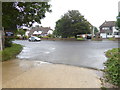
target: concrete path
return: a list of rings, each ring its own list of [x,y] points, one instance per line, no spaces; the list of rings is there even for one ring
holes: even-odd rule
[[[96,74],[94,70],[92,70],[84,68],[77,67],[65,65],[53,64],[44,63],[40,62],[36,62],[23,60],[11,60],[13,61],[8,61],[3,63],[3,88],[99,88],[101,87],[101,83],[98,76]]]

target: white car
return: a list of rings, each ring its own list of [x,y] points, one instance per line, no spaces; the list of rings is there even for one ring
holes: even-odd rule
[[[31,36],[29,39],[29,41],[41,41],[41,39],[35,36]]]

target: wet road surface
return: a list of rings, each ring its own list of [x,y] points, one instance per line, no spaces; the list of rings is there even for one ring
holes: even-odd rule
[[[103,63],[106,61],[105,52],[110,49],[119,47],[118,46],[118,42],[116,41],[46,41],[34,42],[30,42],[26,40],[25,41],[19,40],[17,40],[13,42],[23,45],[24,47],[22,51],[17,57],[22,60],[23,59],[28,60],[41,61],[53,63],[60,64],[66,64],[75,66],[79,66],[98,69],[103,69],[104,67]]]

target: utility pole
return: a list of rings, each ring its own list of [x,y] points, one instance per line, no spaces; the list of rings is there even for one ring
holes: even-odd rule
[[[94,25],[92,28],[92,38],[94,38]]]

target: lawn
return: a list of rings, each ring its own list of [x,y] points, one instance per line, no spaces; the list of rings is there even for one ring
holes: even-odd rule
[[[2,52],[1,50],[0,53],[2,56],[2,61],[10,60],[16,58],[16,54],[17,55],[21,52],[22,48],[22,46],[18,44],[12,44],[12,46],[10,47],[5,48]]]

